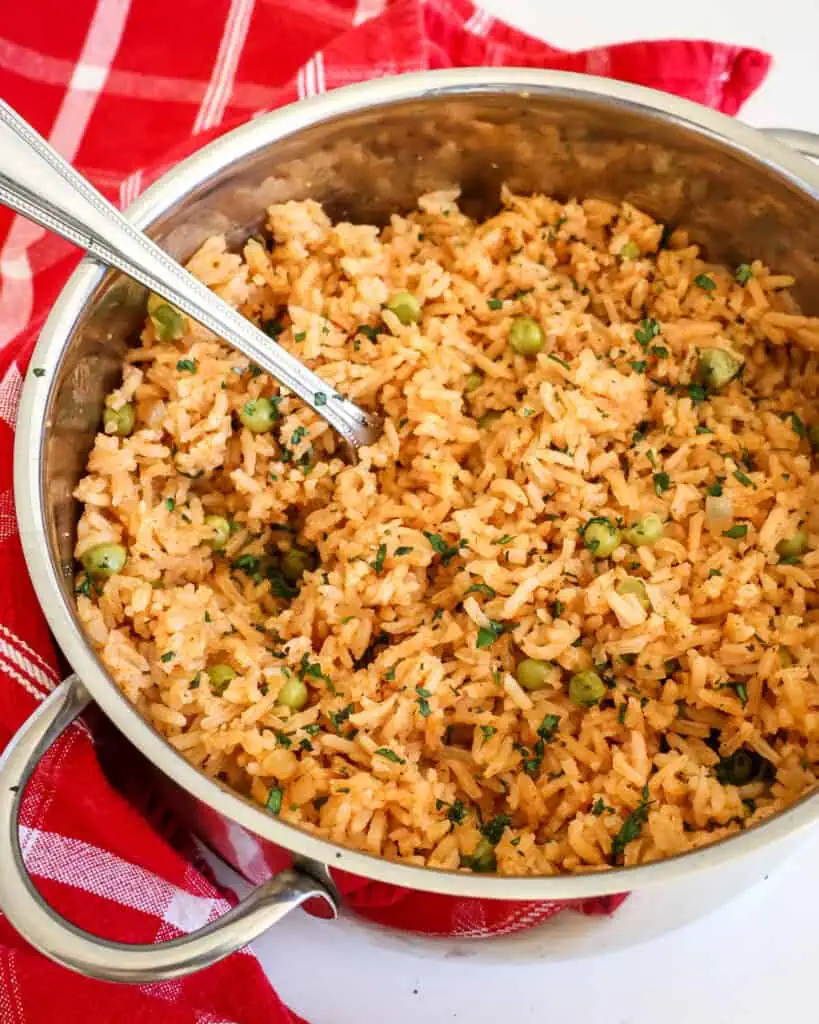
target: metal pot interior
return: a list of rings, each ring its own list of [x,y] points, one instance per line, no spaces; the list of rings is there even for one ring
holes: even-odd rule
[[[797,295],[807,313],[819,314],[818,208],[819,178],[807,162],[727,119],[652,93],[575,76],[524,71],[500,73],[486,70],[441,75],[412,76],[394,88],[377,82],[300,106],[284,125],[280,114],[261,120],[216,144],[219,152],[206,162],[206,177],[189,167],[183,191],[163,181],[139,205],[138,222],[174,256],[185,261],[207,236],[224,232],[235,247],[260,226],[269,203],[312,198],[324,204],[331,217],[382,225],[394,211],[407,211],[425,191],[460,186],[466,211],[482,216],[496,211],[502,182],[517,192],[627,200],[672,226],[687,228],[711,259],[735,265],[754,257],[798,279]],[[144,291],[138,286],[110,273],[90,287],[86,271],[81,315],[48,324],[37,358],[49,360],[50,390],[44,405],[44,434],[31,427],[29,472],[38,473],[42,510],[26,508],[25,493],[19,515],[32,518],[26,549],[30,562],[49,559],[52,576],[62,581],[64,602],[71,606],[72,556],[77,510],[72,495],[99,423],[104,395],[118,382],[122,356],[144,317]],[[634,885],[642,868],[610,872],[601,892]],[[544,895],[562,895],[567,887],[554,878]],[[51,619],[59,640],[65,641],[66,624]],[[633,876],[612,885],[610,875]],[[406,869],[419,877],[425,869]],[[465,889],[453,879],[451,890]]]

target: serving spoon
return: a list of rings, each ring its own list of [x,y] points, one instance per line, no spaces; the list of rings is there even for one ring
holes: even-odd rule
[[[213,332],[293,392],[330,424],[355,450],[373,443],[381,433],[380,419],[363,411],[206,287],[120,214],[84,177],[69,165],[39,134],[6,103],[0,99],[0,203],[79,246],[102,263],[124,273]]]

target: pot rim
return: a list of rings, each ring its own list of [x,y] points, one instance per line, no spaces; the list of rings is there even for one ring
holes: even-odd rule
[[[119,729],[158,769],[219,814],[299,856],[371,879],[418,890],[466,897],[526,900],[575,899],[615,893],[673,879],[730,860],[809,826],[819,818],[819,794],[808,795],[756,827],[705,847],[649,864],[571,875],[517,877],[460,873],[396,862],[345,848],[275,819],[255,803],[211,779],[185,760],[134,708],[106,672],[82,632],[63,593],[59,570],[51,555],[46,524],[42,474],[48,411],[57,370],[71,335],[88,299],[109,271],[87,256],[65,284],[40,334],[30,365],[45,369],[43,376],[26,375],[17,421],[14,457],[14,494],[22,546],[35,591],[58,644],[96,702]],[[142,230],[214,174],[296,131],[349,113],[418,98],[480,94],[532,93],[593,100],[630,109],[651,118],[711,138],[756,162],[765,163],[800,191],[819,201],[819,171],[806,159],[749,126],[694,103],[642,87],[574,73],[516,68],[481,68],[423,72],[369,81],[295,103],[238,127],[190,156],[151,186],[126,212],[130,220]]]

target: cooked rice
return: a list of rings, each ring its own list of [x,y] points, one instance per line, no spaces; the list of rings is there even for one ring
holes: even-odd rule
[[[281,393],[276,383],[195,323],[180,341],[159,343],[149,320],[110,404],[136,403],[137,428],[128,439],[99,433],[76,495],[83,504],[75,554],[102,542],[123,542],[130,555],[124,570],[96,589],[78,575],[78,610],[97,651],[124,693],[188,760],[306,831],[384,857],[443,868],[462,868],[487,837],[500,873],[549,875],[651,861],[712,842],[768,817],[815,786],[819,749],[818,486],[804,427],[817,418],[819,320],[801,316],[787,290],[792,281],[755,261],[743,287],[725,267],[709,265],[681,231],[664,238],[662,226],[631,206],[504,195],[502,212],[480,224],[460,213],[455,192],[421,196],[418,210],[384,228],[332,222],[312,200],[269,209],[272,247],[252,239],[237,256],[214,237],[189,261],[192,272],[255,322],[271,322],[280,342],[323,375],[330,386],[385,417],[384,436],[349,466],[332,430],[299,400],[285,394],[273,433],[252,434],[235,417],[249,399]],[[594,515],[631,523],[653,511],[666,521],[664,538],[652,548],[620,545],[609,559],[594,560],[578,531]],[[246,556],[284,552],[293,542],[317,549],[319,563],[292,600],[280,599]],[[745,360],[743,377],[710,397],[691,384],[701,346],[727,347]],[[506,336],[518,316],[535,317],[546,331],[546,348],[534,359],[514,354]],[[601,704],[585,709],[572,703],[566,690],[572,673],[595,666],[609,686]],[[527,693],[514,678],[521,657],[553,660],[561,669],[554,687]],[[721,782],[718,764],[744,746],[766,770],[742,787]],[[404,289],[423,302],[423,321],[406,327],[382,305]],[[289,672],[309,685],[309,705],[292,714],[276,703]],[[802,525],[811,539],[804,558],[783,565],[775,546]],[[214,554],[204,516],[217,513],[235,524],[224,554]],[[712,522],[705,514],[706,497],[717,482],[733,505],[733,519]],[[626,573],[645,580],[650,611],[615,590]],[[220,695],[210,685],[207,670],[228,662],[238,673]],[[560,717],[554,736],[539,744],[538,730],[548,715]],[[479,628],[505,628],[490,646],[477,647]],[[661,333],[647,342],[638,323],[656,319]],[[731,522],[749,527],[743,540],[723,536]],[[466,394],[466,376],[477,369],[483,385]],[[503,415],[483,429],[476,421],[490,409]],[[436,551],[426,534],[439,535],[448,552]]]

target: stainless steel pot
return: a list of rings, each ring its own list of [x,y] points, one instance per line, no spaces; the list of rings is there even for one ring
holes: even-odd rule
[[[17,425],[15,491],[22,540],[33,583],[57,641],[76,672],[50,696],[17,735],[0,763],[0,907],[19,931],[42,952],[75,970],[104,979],[140,982],[172,977],[203,967],[251,940],[289,910],[313,896],[335,909],[338,900],[327,866],[413,889],[465,897],[543,900],[583,898],[672,881],[772,843],[819,819],[819,798],[807,798],[759,827],[707,848],[649,865],[569,877],[515,878],[447,872],[393,863],[340,847],[297,830],[195,770],[143,720],[115,686],[84,637],[74,611],[72,553],[76,516],[72,493],[99,422],[104,395],[118,379],[123,352],[145,313],[142,290],[86,259],[65,287],[40,337],[31,365],[45,372],[26,381]],[[733,265],[755,256],[799,278],[798,297],[807,311],[819,314],[819,170],[792,150],[759,132],[697,105],[629,85],[564,73],[487,69],[427,73],[375,81],[310,100],[253,121],[207,147],[164,176],[130,210],[128,215],[176,257],[184,259],[208,236],[222,231],[237,245],[258,227],[267,204],[288,199],[316,198],[336,217],[378,223],[431,189],[459,185],[468,211],[482,214],[495,208],[502,181],[518,191],[627,199],[664,221],[687,227],[713,258]],[[158,946],[129,946],[105,941],[73,928],[43,902],[24,870],[16,829],[22,790],[42,753],[92,699],[161,773],[174,804],[203,840],[260,887],[236,909],[201,932]],[[281,874],[271,871],[282,849],[293,852],[294,866]],[[817,139],[793,132],[789,140],[817,155]]]

